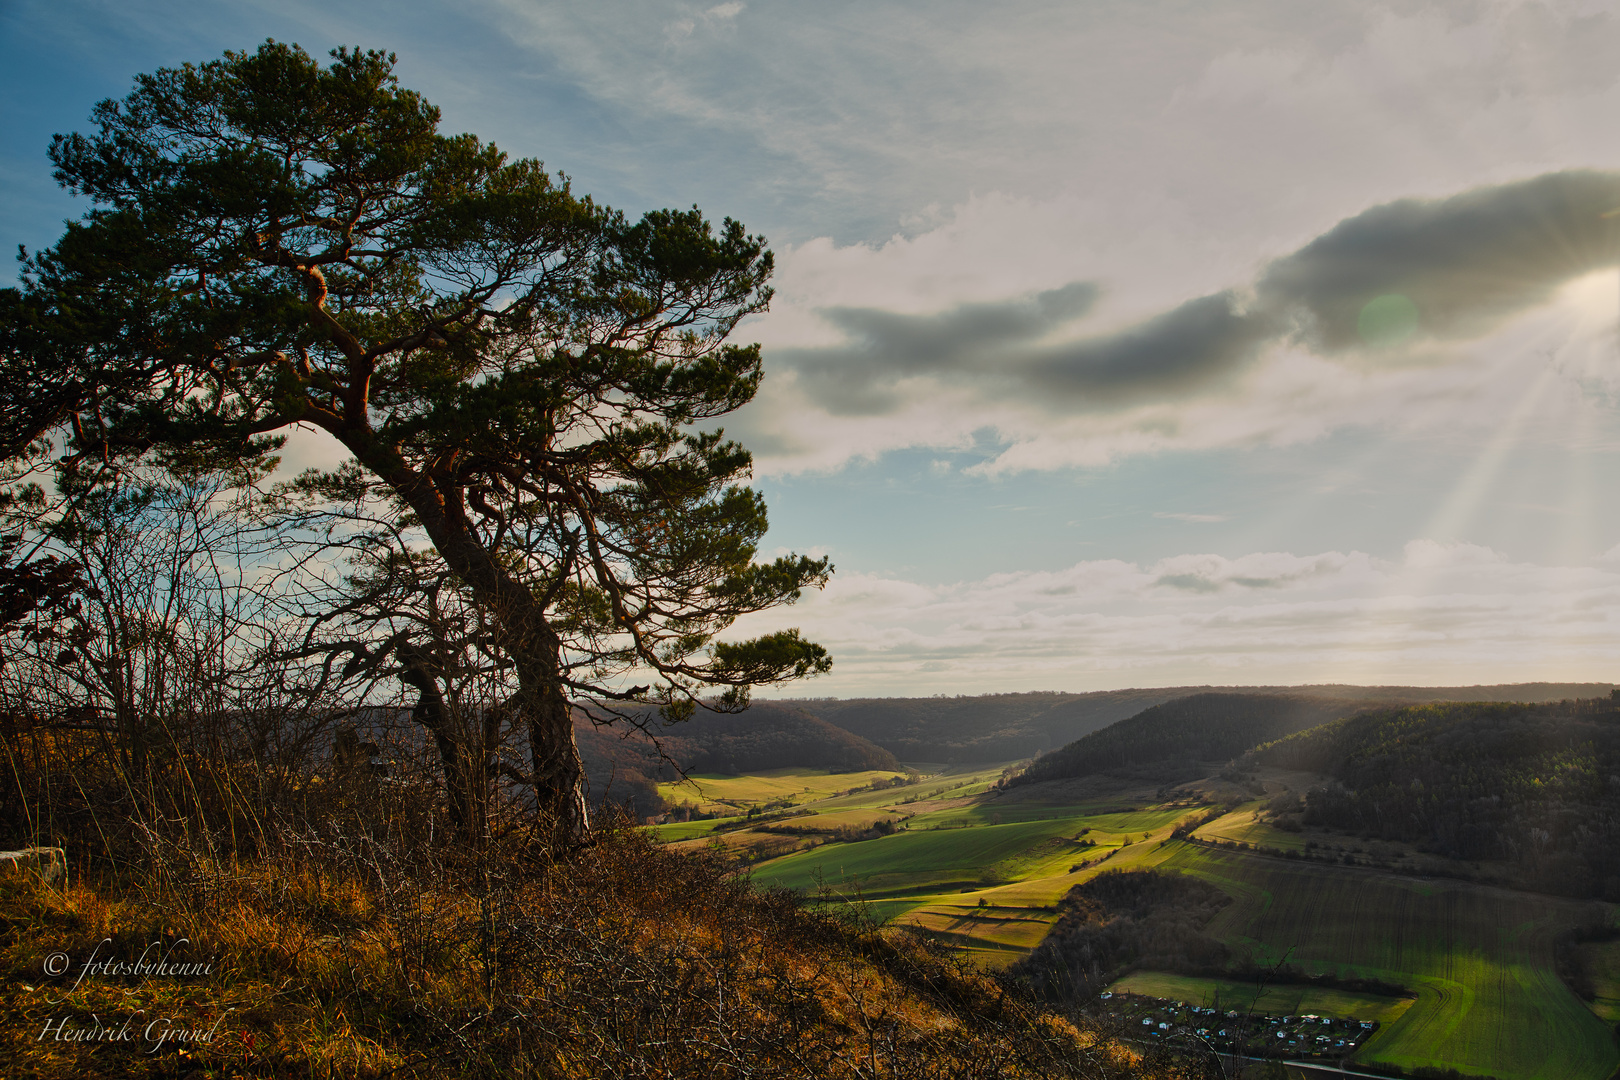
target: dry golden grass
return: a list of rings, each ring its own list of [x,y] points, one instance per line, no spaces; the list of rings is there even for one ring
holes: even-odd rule
[[[1174,1075],[1105,1037],[1023,1004],[990,978],[959,967],[910,936],[876,931],[811,911],[791,896],[756,892],[716,855],[686,855],[658,848],[632,832],[609,832],[594,846],[561,859],[515,839],[481,855],[401,853],[374,839],[328,835],[251,862],[220,865],[171,849],[143,879],[56,891],[23,879],[0,883],[0,1053],[6,1077],[961,1077],[1113,1077]],[[211,964],[209,973],[187,978],[78,975],[90,956],[132,961],[143,953]],[[53,1022],[90,1029],[92,1016],[129,1040],[80,1042],[55,1039]],[[212,1039],[187,1044],[155,1037],[168,1029],[213,1031]],[[67,971],[47,976],[59,952],[71,958]]]
[[[639,830],[608,826],[584,849],[558,856],[519,805],[498,805],[491,837],[469,845],[449,838],[431,770],[406,762],[385,781],[316,768],[263,769],[173,748],[133,775],[83,737],[59,738],[32,730],[1,733],[0,820],[14,845],[44,842],[68,847],[74,883],[59,892],[19,874],[0,878],[0,1077],[89,1080],[106,1077],[265,1077],[737,1078],[1087,1078],[1181,1076],[1170,1063],[1150,1063],[1104,1034],[1041,1011],[912,934],[850,923],[786,893],[761,891],[737,873],[737,857],[709,845],[694,853],[660,848]],[[86,960],[133,962],[142,956],[207,966],[188,975],[85,972]],[[110,1038],[62,1039],[67,1030]]]

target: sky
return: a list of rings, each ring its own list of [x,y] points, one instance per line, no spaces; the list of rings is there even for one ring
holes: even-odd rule
[[[772,519],[765,550],[829,555],[837,569],[827,590],[738,624],[739,634],[797,625],[834,654],[833,672],[783,695],[860,696],[1272,683],[1451,684],[1620,679],[1620,139],[1620,16],[1608,4],[1299,2],[698,2],[483,0],[431,3],[0,0],[0,242],[41,248],[83,207],[53,185],[44,152],[52,133],[83,129],[95,101],[127,93],[135,74],[281,39],[320,55],[341,43],[397,52],[399,78],[443,109],[443,123],[568,172],[576,188],[629,213],[695,205],[768,237],[777,257],[775,302],[737,332],[765,346],[766,383],[725,428],[751,448]],[[291,445],[288,467],[322,461],[330,449],[310,438]]]

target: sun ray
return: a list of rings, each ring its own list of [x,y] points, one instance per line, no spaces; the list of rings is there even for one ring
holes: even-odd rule
[[[1521,441],[1525,428],[1548,390],[1556,382],[1556,373],[1549,367],[1545,367],[1498,430],[1429,519],[1419,536],[1444,542],[1457,540],[1479,512],[1510,453]]]

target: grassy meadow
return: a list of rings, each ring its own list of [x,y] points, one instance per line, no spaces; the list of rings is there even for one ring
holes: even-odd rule
[[[705,811],[736,810],[781,801],[797,804],[818,801],[853,788],[870,786],[874,781],[885,780],[896,774],[891,770],[834,773],[824,769],[777,769],[755,775],[737,776],[713,773],[690,774],[683,782],[658,784],[658,794],[672,804],[690,803]]]
[[[1411,989],[1416,998],[1396,998],[1293,983],[1269,986],[1259,1007],[1267,1011],[1308,1012],[1379,1021],[1382,1027],[1354,1058],[1363,1064],[1450,1068],[1512,1080],[1606,1080],[1620,1063],[1612,1030],[1620,1007],[1620,943],[1586,947],[1598,997],[1589,1007],[1564,984],[1553,966],[1556,937],[1570,928],[1615,915],[1613,907],[1408,872],[1337,865],[1324,859],[1288,859],[1173,839],[1172,830],[1196,811],[1185,803],[1155,804],[1149,791],[1075,803],[1013,801],[989,791],[1000,766],[926,777],[907,787],[814,799],[818,784],[845,790],[863,781],[859,773],[830,777],[780,771],[761,778],[708,778],[714,792],[778,798],[787,790],[803,798],[780,826],[860,825],[887,814],[899,824],[892,834],[851,843],[825,842],[755,863],[752,881],[857,902],[873,920],[916,924],[988,969],[1004,967],[1039,944],[1058,917],[1057,902],[1075,885],[1108,869],[1156,869],[1197,875],[1234,898],[1206,931],[1254,963],[1287,962],[1310,973],[1379,980]],[[1191,1001],[1244,1002],[1255,995],[1252,983],[1138,971],[1120,981],[1116,988]],[[1311,837],[1253,821],[1256,801],[1198,829],[1198,837],[1256,843],[1303,854]],[[710,842],[716,821],[660,826],[659,838],[697,847]],[[747,829],[723,833],[727,845],[750,843]]]

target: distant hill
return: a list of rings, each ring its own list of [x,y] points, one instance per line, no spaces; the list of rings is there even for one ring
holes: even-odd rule
[[[988,763],[1029,757],[1131,715],[1151,705],[1193,692],[1195,688],[1152,688],[1077,694],[1048,692],[960,697],[799,700],[790,703],[888,750],[902,761],[957,763]]]
[[[669,755],[687,771],[738,774],[793,767],[820,768],[849,772],[901,768],[894,754],[870,741],[794,705],[762,702],[739,714],[714,713],[700,709],[691,720],[655,732]]]
[[[1465,859],[1508,859],[1540,890],[1620,902],[1620,704],[1606,696],[1600,699],[1536,704],[1487,702],[1434,704],[1366,713],[1284,738],[1252,752],[1248,760],[1328,774],[1336,782],[1307,792],[1302,822],[1418,844],[1440,854]]]
[[[791,767],[828,769],[833,771],[902,770],[893,753],[790,704],[762,702],[737,715],[698,710],[691,720],[665,728],[651,709],[642,711],[652,735],[622,723],[602,728],[576,713],[575,732],[594,799],[630,804],[638,815],[657,813],[663,808],[655,790],[657,782],[677,779],[676,765],[690,773],[746,774]]]
[[[1305,718],[1299,721],[1266,721],[1252,730],[1240,727],[1212,742],[1181,745],[1176,740],[1199,738],[1196,721],[1141,736],[1123,732],[1087,746],[1087,753],[1120,740],[1158,749],[1160,760],[1226,760],[1257,744],[1344,714],[1344,702],[1355,701],[1354,708],[1445,700],[1534,701],[1607,695],[1610,684],[1522,684],[1518,685],[1437,688],[1321,686],[1236,688],[1216,692],[1208,687],[1149,688],[1077,694],[1037,693],[959,697],[761,701],[742,714],[699,713],[689,722],[663,729],[653,717],[654,733],[668,755],[690,772],[747,773],[792,766],[852,771],[899,768],[898,762],[991,763],[1027,758],[1060,746],[1041,761],[1060,760],[1069,743],[1174,700],[1209,694],[1326,703],[1321,713],[1308,704],[1285,705]],[[621,727],[600,729],[581,719],[574,725],[594,800],[629,801],[640,814],[662,810],[654,786],[676,775],[646,736]],[[1255,716],[1283,715],[1261,703]]]
[[[1607,695],[1611,684],[1530,684],[1458,687],[1366,687],[1330,684],[1294,687],[1225,687],[1193,686],[1118,690],[1080,694],[1049,692],[953,697],[788,700],[778,704],[795,706],[885,748],[902,761],[958,763],[989,763],[1021,759],[1052,750],[1158,704],[1200,693],[1215,692],[1352,700],[1373,704],[1399,704],[1449,700],[1541,701]]]
[[[1367,707],[1370,703],[1323,697],[1246,693],[1199,693],[1152,707],[1039,758],[1008,780],[1008,787],[1105,773],[1138,775],[1168,781],[1187,779],[1201,771],[1197,763],[1235,759],[1252,747],[1323,723]]]

